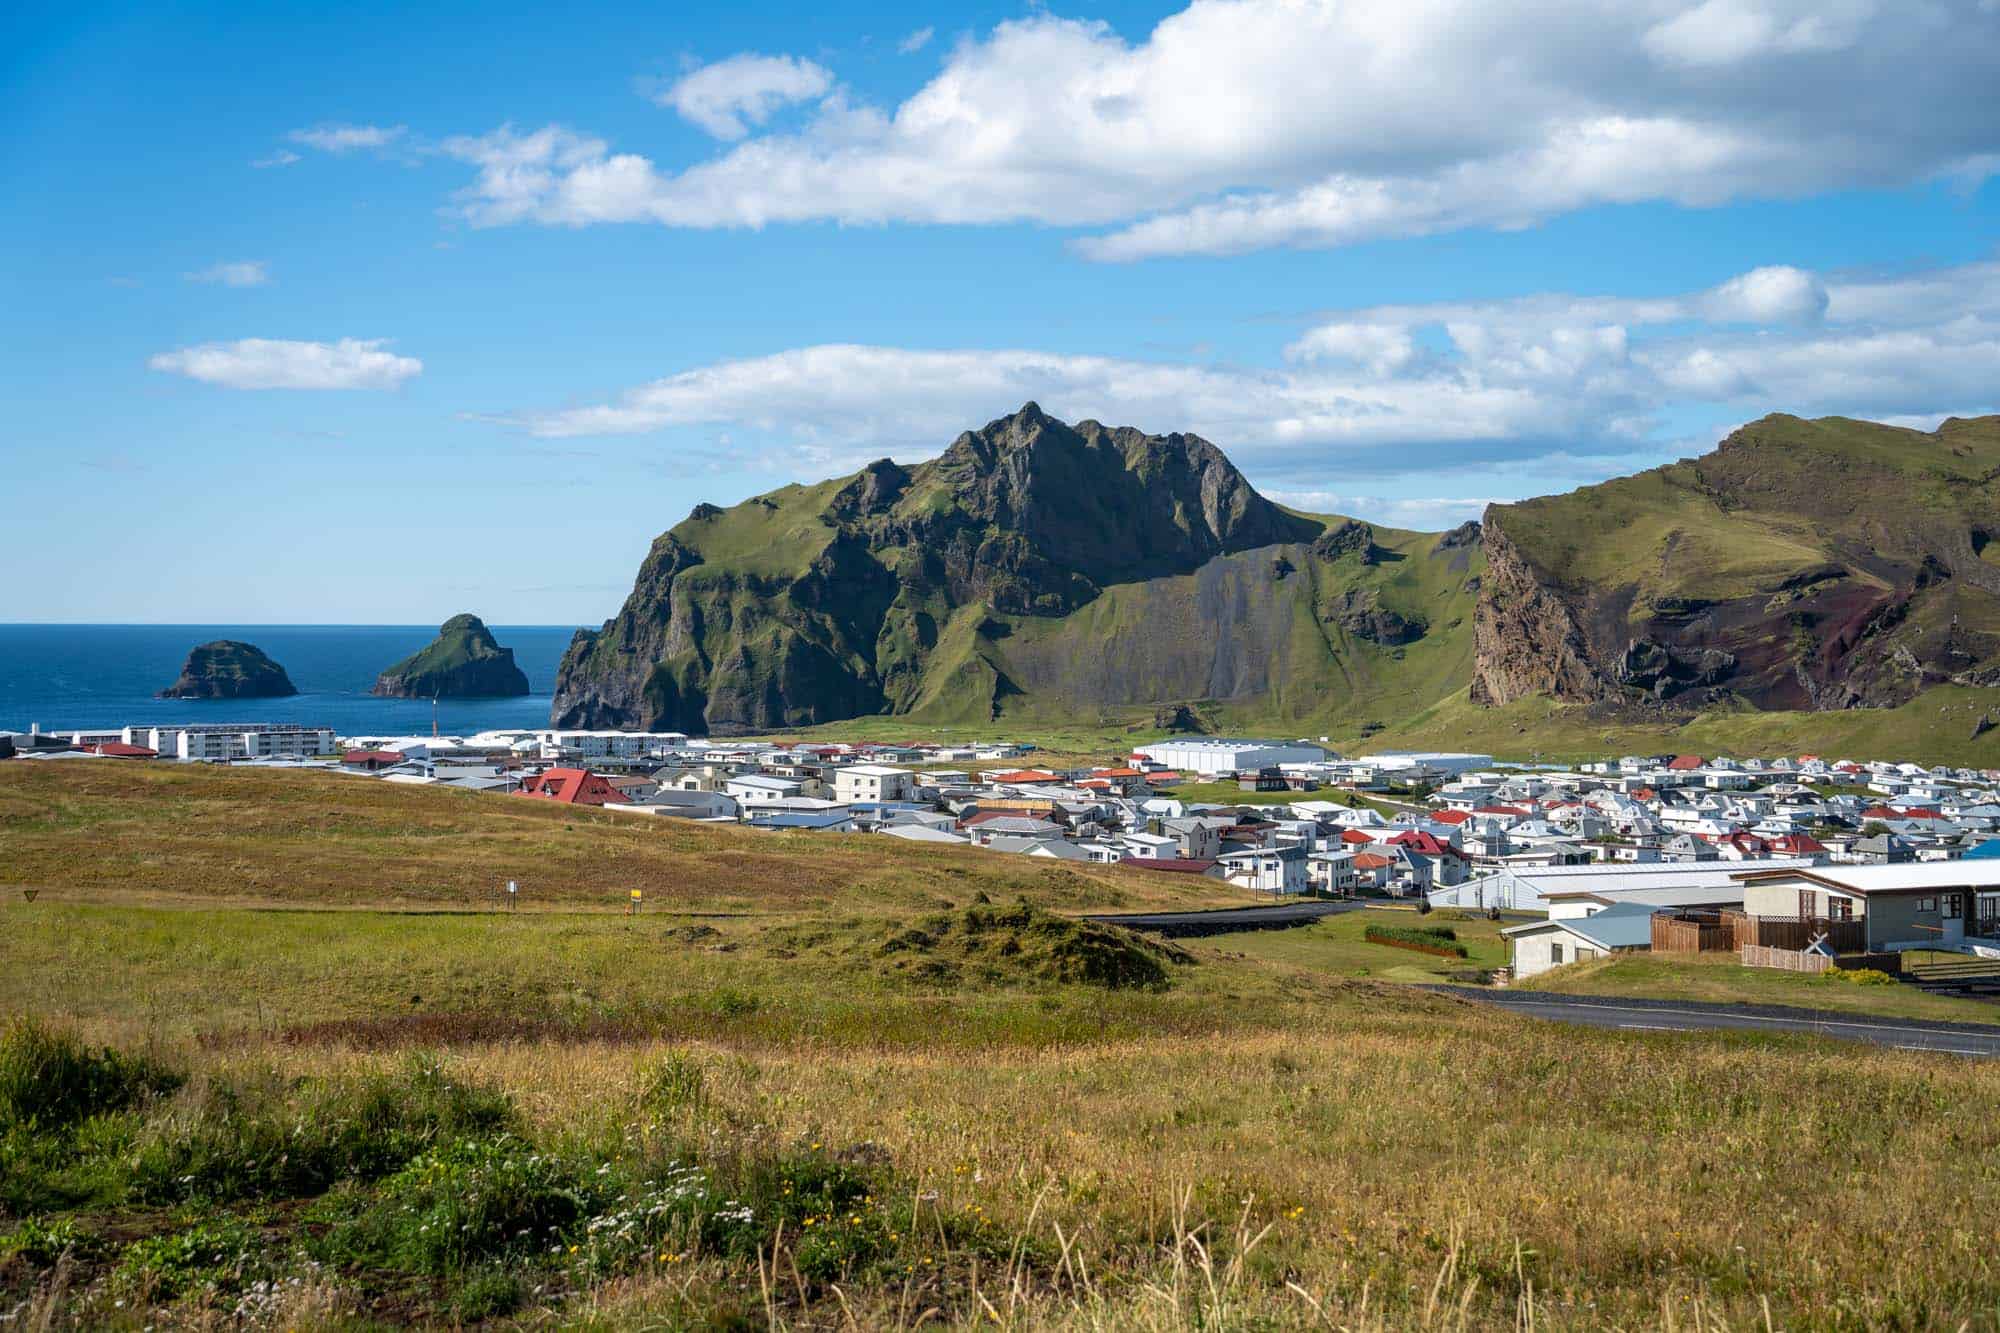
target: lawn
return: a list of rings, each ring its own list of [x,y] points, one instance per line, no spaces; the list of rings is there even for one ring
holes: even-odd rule
[[[1589,960],[1564,966],[1517,983],[1520,988],[1566,993],[1729,1003],[1766,1004],[1884,1016],[2000,1024],[2000,1004],[1982,1000],[1931,995],[1906,984],[1871,986],[1772,969],[1744,967],[1730,954],[1658,955],[1641,954]]]
[[[1198,952],[1213,949],[1316,973],[1397,982],[1435,982],[1506,965],[1509,950],[1499,934],[1502,925],[1468,912],[1436,911],[1421,917],[1412,909],[1383,908],[1346,913],[1295,929],[1241,932],[1204,938],[1189,945]],[[1370,925],[1408,928],[1418,926],[1451,930],[1468,951],[1468,959],[1446,958],[1364,939]]]
[[[1031,905],[920,861],[887,870],[856,849],[846,894],[819,887],[770,893],[735,915],[593,911],[591,836],[607,875],[647,867],[686,904],[736,901],[707,859],[736,845],[576,819],[573,906],[502,915],[444,896],[435,911],[361,909],[414,847],[444,863],[537,835],[566,857],[561,812],[486,811],[447,794],[320,778],[289,794],[215,775],[155,787],[87,765],[13,765],[0,777],[6,836],[49,886],[34,904],[8,891],[1,912],[0,1303],[27,1327],[505,1325],[707,1328],[1231,1328],[1990,1327],[2000,1300],[1992,1201],[2000,1187],[2000,1066],[1799,1036],[1614,1032],[1547,1024],[1381,980],[1450,963],[1358,941],[1369,920],[1416,925],[1411,912],[1362,913],[1314,927],[1170,945],[1055,914],[1064,891],[1092,903],[1124,877],[1026,881]],[[268,843],[313,891],[193,882],[194,867],[261,863]],[[1483,964],[1497,958],[1491,923],[1438,913]],[[342,830],[326,862],[303,856],[299,825]]]

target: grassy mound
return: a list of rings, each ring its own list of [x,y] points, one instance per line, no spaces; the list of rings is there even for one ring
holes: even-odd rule
[[[1192,956],[1179,948],[1118,927],[1053,914],[1020,899],[1010,907],[978,902],[961,910],[929,916],[912,925],[894,929],[869,949],[895,973],[932,984],[955,984],[961,980],[996,982],[1025,978],[1114,989],[1161,990],[1171,985],[1170,966],[1192,964]]]

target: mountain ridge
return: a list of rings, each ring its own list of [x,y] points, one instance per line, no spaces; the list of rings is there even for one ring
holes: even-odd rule
[[[1712,454],[1556,496],[1490,507],[1483,522],[1441,533],[1395,530],[1341,516],[1302,514],[1271,502],[1209,440],[1050,418],[1033,403],[954,439],[936,459],[905,466],[883,458],[843,477],[783,487],[727,508],[703,504],[655,541],[618,616],[574,637],[558,674],[553,723],[729,733],[781,729],[882,714],[941,724],[1085,717],[1105,722],[1190,708],[1224,723],[1374,730],[1466,694],[1483,707],[1542,697],[1604,709],[1815,708],[1902,704],[1927,682],[2000,683],[2000,566],[1982,555],[1999,526],[2000,417],[1946,422],[1937,432],[1773,415],[1742,428]]]

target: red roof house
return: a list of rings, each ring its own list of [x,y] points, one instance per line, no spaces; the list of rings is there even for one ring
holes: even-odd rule
[[[1681,755],[1674,758],[1667,766],[1669,770],[1681,772],[1699,770],[1703,765],[1703,758],[1697,755]]]
[[[600,806],[631,803],[604,776],[585,769],[556,766],[527,780],[516,794],[520,796],[574,805]]]
[[[158,757],[157,752],[150,748],[119,742],[105,742],[83,747],[86,752],[106,757],[130,759],[150,759]]]
[[[1002,773],[994,773],[986,775],[989,782],[998,784],[1023,785],[1057,783],[1062,781],[1056,774],[1033,770],[1021,770]]]
[[[399,751],[379,749],[351,749],[344,753],[341,761],[343,766],[360,768],[371,771],[403,763],[407,757]]]

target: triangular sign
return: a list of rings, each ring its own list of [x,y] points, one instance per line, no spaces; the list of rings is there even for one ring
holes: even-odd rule
[[[39,893],[39,889],[23,889],[25,899],[31,903],[35,901]]]

